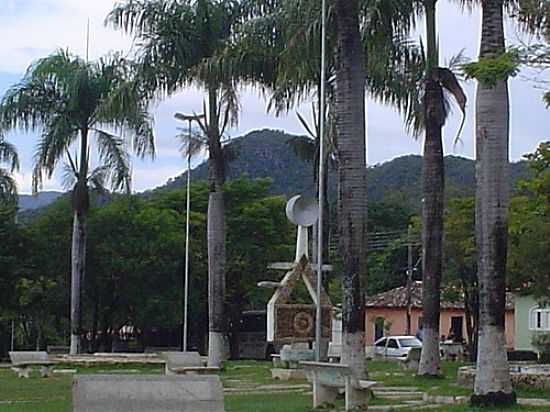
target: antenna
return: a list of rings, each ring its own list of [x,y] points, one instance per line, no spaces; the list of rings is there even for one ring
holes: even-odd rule
[[[89,59],[89,52],[90,34],[90,20],[88,16],[87,24],[86,43],[86,63],[88,63]]]

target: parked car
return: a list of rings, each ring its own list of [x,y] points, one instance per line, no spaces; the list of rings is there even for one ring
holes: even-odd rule
[[[374,354],[379,357],[396,358],[404,358],[412,348],[422,348],[422,342],[414,336],[389,336],[378,339],[374,344]]]

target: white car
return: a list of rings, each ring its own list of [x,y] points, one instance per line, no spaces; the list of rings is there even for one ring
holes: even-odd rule
[[[412,348],[422,348],[422,342],[414,336],[386,336],[388,337],[383,337],[377,340],[374,345],[374,354],[379,357],[398,358],[405,358]]]

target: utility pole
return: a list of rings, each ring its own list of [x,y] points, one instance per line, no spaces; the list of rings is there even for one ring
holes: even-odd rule
[[[406,287],[407,289],[407,311],[406,315],[407,319],[407,330],[406,334],[411,336],[411,320],[412,298],[412,286],[413,278],[412,280],[413,268],[413,259],[412,252],[413,254],[412,231],[412,226],[409,224],[407,237],[408,251],[407,279]]]
[[[188,132],[187,167],[187,181],[186,224],[185,264],[184,283],[183,312],[182,348],[182,352],[186,352],[188,348],[187,342],[188,332],[188,300],[189,278],[189,252],[190,230],[190,196],[191,174],[191,150],[192,128],[192,121],[198,121],[206,116],[204,114],[196,115],[197,114],[187,115],[181,113],[177,113],[173,116],[179,120],[188,122]]]

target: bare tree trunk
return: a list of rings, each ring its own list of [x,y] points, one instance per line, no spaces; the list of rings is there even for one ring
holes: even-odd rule
[[[81,352],[80,344],[81,328],[81,281],[84,279],[86,254],[86,215],[75,210],[73,220],[73,227],[71,257],[71,332],[70,355],[75,355]]]
[[[208,265],[209,272],[208,281],[209,329],[208,365],[220,367],[225,359],[226,320],[225,313],[225,262],[226,256],[225,239],[224,199],[223,186],[225,179],[225,167],[218,123],[217,106],[217,91],[214,87],[209,92],[209,105],[210,115],[208,120],[209,160],[209,197],[207,223]]]
[[[80,337],[82,333],[81,286],[85,276],[87,232],[86,227],[87,214],[89,207],[89,196],[87,183],[88,165],[88,128],[84,127],[81,131],[80,163],[77,183],[74,187],[72,192],[73,226],[71,256],[71,330],[70,355],[75,355],[80,353]]]
[[[422,350],[418,374],[425,376],[440,376],[439,326],[440,322],[440,293],[442,270],[443,225],[444,193],[444,166],[442,136],[442,129],[445,117],[443,90],[435,75],[438,68],[438,57],[436,41],[436,23],[435,10],[436,0],[425,0],[428,47],[428,61],[426,74],[424,103],[425,133],[422,179],[423,203],[422,210],[423,276],[423,329]]]
[[[507,219],[509,191],[509,101],[507,80],[497,80],[496,86],[491,86],[478,82],[476,105],[476,173],[477,181],[476,204],[476,234],[479,253],[478,264],[480,318],[477,367],[472,404],[484,406],[498,406],[514,404],[516,399],[511,383],[505,343],[505,275],[507,251]],[[480,58],[497,56],[505,50],[505,44],[503,22],[503,0],[483,0],[482,34],[480,52]]]
[[[343,267],[342,355],[341,362],[350,366],[356,379],[366,377],[367,373],[365,357],[365,309],[360,279],[365,279],[366,267],[367,225],[367,200],[365,122],[365,58],[359,30],[358,11],[357,0],[336,0],[337,37],[338,57],[336,73],[336,104],[338,139],[339,205],[340,242]]]

